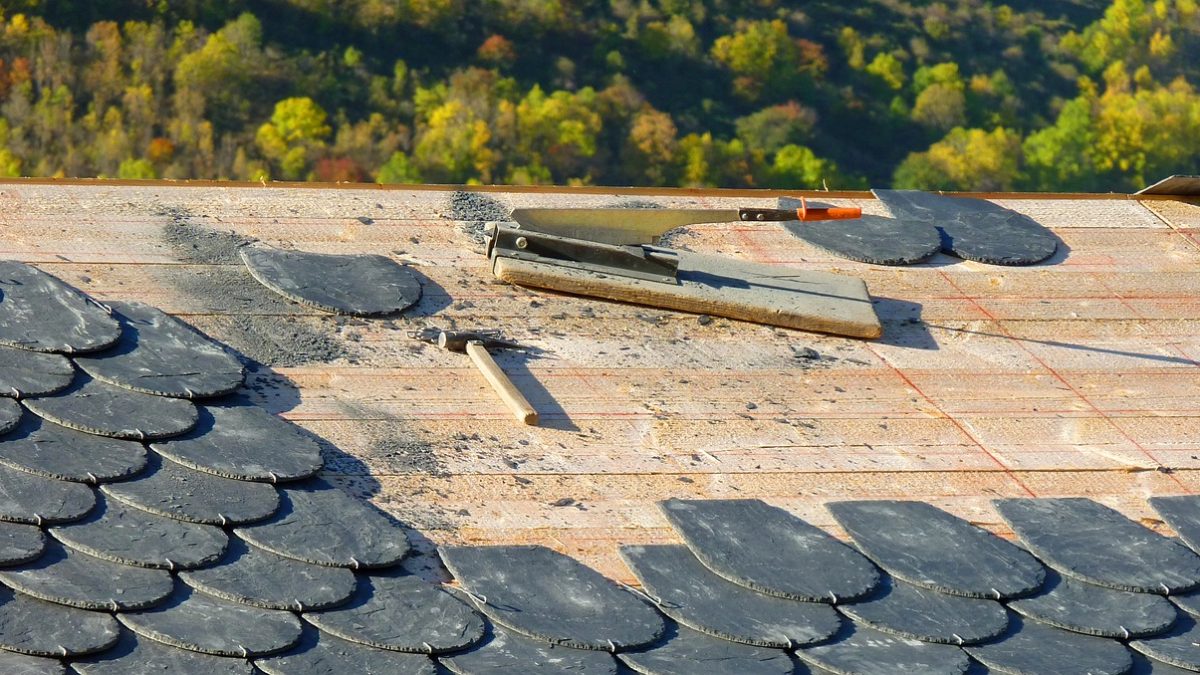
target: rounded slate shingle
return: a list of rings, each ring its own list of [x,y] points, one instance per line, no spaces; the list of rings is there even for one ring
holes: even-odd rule
[[[1045,575],[1044,567],[1027,552],[970,523],[924,502],[881,500],[833,502],[827,504],[827,508],[864,554],[894,576],[914,584],[942,592],[971,597],[998,599],[1024,595],[1034,591],[1042,585]]]
[[[692,675],[698,673],[709,675],[789,675],[795,672],[795,664],[785,651],[736,643],[718,638],[681,626],[673,626],[667,638],[647,649],[619,654],[618,658],[636,671],[645,675]]]
[[[950,675],[967,673],[969,660],[964,652],[956,646],[918,641],[885,633],[848,621],[835,639],[829,642],[803,647],[796,653],[803,661],[836,673],[934,673]]]
[[[125,629],[115,647],[100,654],[72,662],[72,668],[82,675],[172,675],[176,674],[215,675],[251,675],[255,672],[249,662],[241,658],[220,657],[182,649],[140,637]]]
[[[11,399],[5,398],[0,398],[0,434],[6,434],[16,429],[22,417],[22,407]]]
[[[47,542],[45,553],[35,561],[13,568],[0,568],[0,582],[28,595],[47,601],[85,609],[115,611],[139,609],[155,605],[170,595],[175,582],[167,571],[136,567],[110,562],[68,549],[54,541]]]
[[[65,657],[95,653],[109,648],[117,641],[120,632],[117,622],[109,614],[79,609],[36,599],[0,586],[0,649],[47,657]]]
[[[306,611],[339,606],[349,600],[356,590],[356,576],[349,569],[315,565],[277,555],[247,544],[236,537],[232,537],[225,557],[215,566],[179,573],[180,578],[191,587],[209,595],[268,609]]]
[[[497,625],[491,625],[485,640],[472,649],[456,655],[439,657],[439,661],[449,670],[457,675],[618,675],[618,664],[612,655],[600,651],[556,646],[542,640],[530,638]]]
[[[0,261],[0,344],[38,352],[83,353],[107,348],[116,342],[120,335],[120,326],[107,310],[78,290],[31,266],[11,261]]]
[[[34,414],[25,414],[17,428],[10,434],[0,438],[0,463],[24,471],[61,480],[94,483],[121,479],[134,475],[145,467],[147,452],[141,443],[108,438],[78,431],[44,420]]]
[[[46,546],[46,539],[42,531],[35,526],[5,522],[0,522],[0,566],[7,566],[20,565],[34,560],[41,556]]]
[[[319,445],[288,422],[256,406],[239,405],[235,406],[204,406],[197,427],[185,436],[167,441],[153,443],[151,447],[169,459],[194,469],[237,480],[271,482],[300,480],[315,475],[323,466]]]
[[[6,675],[61,675],[66,672],[65,667],[61,662],[55,659],[31,656],[5,651],[0,651],[0,671]]]
[[[253,607],[245,604],[228,602],[188,590],[181,586],[168,602],[149,610],[122,613],[117,616],[125,626],[140,636],[176,647],[213,655],[244,658],[278,653],[291,648],[300,639],[301,623],[292,613]]]
[[[1129,671],[1129,675],[1193,675],[1196,671],[1188,670],[1167,664],[1163,662],[1152,659],[1138,652],[1133,652],[1133,668]]]
[[[1053,673],[1057,675],[1123,675],[1132,667],[1132,660],[1129,652],[1120,642],[1063,630],[1013,615],[1010,619],[1010,630],[1001,639],[985,644],[963,646],[965,651],[992,670],[1003,673]]]
[[[26,350],[0,345],[0,396],[9,396],[17,398],[50,394],[61,390],[69,386],[75,375],[74,367],[69,359],[59,354],[31,352]]]
[[[787,512],[758,500],[686,500],[672,499],[659,503],[660,508],[670,524],[700,561],[719,576],[762,593],[798,600],[821,602],[845,601],[868,594],[879,583],[879,571],[866,558],[828,534]]]
[[[666,615],[685,626],[722,639],[763,647],[792,648],[798,645],[820,642],[832,637],[840,627],[839,615],[830,605],[765,595],[721,578],[706,568],[685,545],[659,545],[655,546],[623,546],[619,553],[641,582],[646,593]]]
[[[1005,632],[1008,624],[1007,611],[996,601],[945,594],[889,577],[885,579],[876,593],[860,601],[838,606],[841,611],[858,622],[884,632],[918,640],[950,644],[972,644],[996,638]]]
[[[284,654],[255,660],[255,666],[269,675],[341,675],[345,674],[368,675],[434,675],[437,671],[434,663],[428,656],[383,650],[344,640],[315,629],[308,629],[298,645]]]
[[[1195,551],[1200,551],[1200,496],[1194,495],[1182,495],[1184,496],[1152,497],[1148,500],[1151,507],[1157,511],[1185,544]]]
[[[1194,671],[1200,670],[1200,626],[1192,616],[1181,616],[1172,629],[1159,635],[1129,641],[1130,647],[1156,660],[1184,669]]]
[[[421,294],[421,286],[413,272],[385,256],[375,255],[335,255],[279,250],[259,244],[242,248],[239,254],[253,277],[269,289],[295,302],[329,312],[362,316],[372,316],[399,312],[417,301]]]
[[[666,629],[663,619],[650,605],[578,561],[541,546],[490,546],[486,547],[443,547],[438,551],[447,568],[469,593],[481,611],[495,622],[528,636],[571,647],[611,651],[636,648],[657,641]]]
[[[99,558],[123,564],[171,570],[196,568],[216,562],[223,554],[228,543],[228,537],[220,528],[175,520],[130,507],[115,500],[104,500],[91,516],[80,522],[50,528],[51,535],[68,547]]]
[[[86,516],[96,504],[96,496],[93,490],[86,485],[44,477],[0,465],[0,521],[40,525],[74,521]]]
[[[46,420],[80,431],[102,436],[132,440],[160,439],[181,435],[194,427],[197,421],[196,407],[189,401],[140,393],[81,376],[71,387],[55,395],[28,399],[24,403],[29,410]]]
[[[333,609],[306,613],[304,619],[331,635],[377,648],[407,652],[436,654],[460,650],[471,646],[483,638],[485,626],[483,620],[475,611],[440,587],[411,576],[388,577],[360,575],[358,591],[347,606]]]
[[[76,357],[75,362],[81,369],[96,379],[136,391],[157,395],[190,398],[201,398],[227,394],[241,386],[244,378],[244,368],[239,360],[216,343],[190,326],[148,305],[134,302],[110,303],[123,328],[121,339],[109,349],[92,355]]]
[[[281,488],[283,502],[278,513],[269,520],[236,529],[237,534],[249,543],[279,555],[314,564],[357,569],[387,567],[398,563],[409,553],[409,543],[405,531],[381,513],[321,479],[313,479],[302,484]]]
[[[903,265],[917,263],[938,253],[941,248],[941,240],[938,230],[929,223],[888,218],[864,214],[861,218],[850,221],[827,221],[787,222],[784,227],[794,236],[834,255],[860,262],[885,265]]]
[[[162,516],[193,523],[225,526],[253,522],[270,517],[278,509],[280,500],[277,492],[271,485],[230,479],[192,469],[156,455],[149,458],[149,465],[144,475],[131,480],[104,485],[100,488],[108,497],[139,509]]]
[[[1072,631],[1102,637],[1125,639],[1159,634],[1170,628],[1177,618],[1177,613],[1171,602],[1159,595],[1117,590],[1062,576],[1053,571],[1048,571],[1045,585],[1036,595],[1007,602],[1008,607],[1025,616],[1046,624]]]
[[[1088,582],[1122,590],[1169,594],[1200,588],[1200,557],[1180,542],[1162,536],[1125,517],[1118,512],[1090,499],[1080,498],[1055,499],[1006,499],[993,501],[1000,514],[1027,547],[1043,561],[1061,573]]]

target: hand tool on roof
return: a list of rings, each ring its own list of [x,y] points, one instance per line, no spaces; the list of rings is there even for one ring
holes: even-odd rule
[[[802,199],[800,209],[677,210],[673,209],[516,209],[512,214],[513,222],[493,222],[487,250],[495,276],[510,283],[690,312],[727,317],[778,326],[867,338],[880,337],[882,329],[862,280],[841,275],[699,255],[654,245],[665,232],[680,226],[703,223],[847,220],[861,217],[860,208],[812,206]]]
[[[446,331],[426,330],[409,334],[410,336],[434,344],[443,349],[458,353],[466,353],[483,376],[518,420],[527,425],[537,425],[539,420],[538,413],[530,404],[491,356],[489,349],[524,349],[521,345],[505,340],[498,331],[491,330],[471,331]]]

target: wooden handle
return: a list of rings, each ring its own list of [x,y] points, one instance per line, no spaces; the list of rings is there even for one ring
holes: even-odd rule
[[[481,373],[513,413],[516,419],[527,425],[538,425],[538,414],[494,360],[480,341],[468,341],[466,345],[466,351]]]
[[[801,207],[796,210],[798,220],[805,221],[842,220],[862,218],[861,208],[855,207],[808,207],[806,198],[801,198]]]

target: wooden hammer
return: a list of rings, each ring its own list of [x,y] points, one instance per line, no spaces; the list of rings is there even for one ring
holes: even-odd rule
[[[518,420],[527,425],[538,425],[539,415],[489,354],[488,347],[505,348],[515,348],[520,346],[496,338],[492,334],[472,332],[451,332],[443,331],[438,335],[436,344],[441,348],[460,353],[465,352],[471,359],[481,373]]]

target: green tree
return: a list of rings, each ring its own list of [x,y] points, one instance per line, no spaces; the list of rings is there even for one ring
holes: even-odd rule
[[[283,178],[294,180],[304,178],[317,156],[325,147],[325,141],[332,131],[327,122],[327,113],[311,99],[306,97],[295,97],[282,100],[276,104],[270,121],[259,127],[256,137],[257,146],[264,156],[275,165]]]
[[[955,128],[946,137],[934,144],[925,152],[910,154],[898,167],[894,176],[894,185],[899,188],[991,191],[1012,190],[1020,178],[1021,138],[1017,132],[1002,128],[991,130]]]

